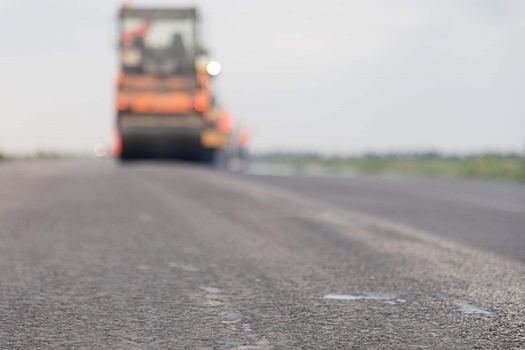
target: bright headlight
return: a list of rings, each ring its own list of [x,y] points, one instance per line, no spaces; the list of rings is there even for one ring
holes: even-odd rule
[[[221,71],[222,69],[221,64],[215,61],[212,61],[208,63],[207,67],[207,71],[209,75],[214,76],[218,75]]]

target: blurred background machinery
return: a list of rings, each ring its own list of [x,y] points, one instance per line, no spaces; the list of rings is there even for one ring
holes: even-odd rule
[[[219,110],[211,83],[212,77],[221,73],[221,66],[218,62],[208,59],[206,50],[201,44],[199,36],[199,19],[197,9],[155,8],[136,8],[126,5],[121,8],[119,17],[120,31],[120,70],[117,81],[117,130],[114,153],[122,159],[139,158],[173,158],[213,163],[228,151],[232,126],[231,115]]]

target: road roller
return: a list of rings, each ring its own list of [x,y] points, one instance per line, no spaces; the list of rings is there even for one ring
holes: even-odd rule
[[[208,52],[200,42],[199,17],[197,8],[136,8],[125,4],[118,13],[120,40],[119,46],[120,70],[117,78],[116,111],[116,130],[114,152],[121,159],[148,158],[171,158],[212,163],[229,147],[231,130],[231,121],[225,120],[227,114],[220,111],[217,105],[212,83],[213,78],[221,72],[221,64],[209,58]]]

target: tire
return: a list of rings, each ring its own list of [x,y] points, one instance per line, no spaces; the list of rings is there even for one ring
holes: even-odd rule
[[[214,165],[216,161],[217,155],[217,151],[216,149],[208,148],[202,148],[201,151],[201,162],[208,165]]]

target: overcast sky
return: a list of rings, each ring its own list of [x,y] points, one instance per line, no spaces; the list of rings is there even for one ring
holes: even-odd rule
[[[214,57],[223,64],[224,70],[216,82],[221,101],[230,107],[236,119],[247,122],[253,130],[252,148],[256,151],[313,151],[344,153],[427,150],[458,153],[488,151],[522,151],[525,147],[525,15],[525,1],[521,0],[288,0],[203,0],[199,1],[135,1],[134,4],[198,5],[204,18],[204,40]],[[109,0],[0,0],[0,150],[11,152],[30,152],[36,150],[87,152],[99,141],[110,143],[114,124],[114,79],[117,68],[116,12],[122,2]]]

